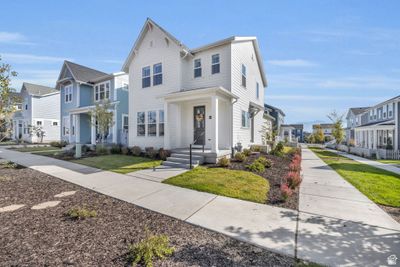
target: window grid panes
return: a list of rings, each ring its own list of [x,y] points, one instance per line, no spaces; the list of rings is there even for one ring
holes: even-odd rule
[[[159,113],[159,136],[164,136],[164,110],[160,110]]]
[[[242,86],[245,87],[246,87],[246,78],[247,80],[246,75],[246,67],[243,63],[242,65],[242,71],[241,69],[242,75]]]
[[[242,127],[244,128],[248,128],[249,126],[249,118],[250,120],[249,112],[245,111],[242,111]]]
[[[214,54],[216,55],[212,55],[212,69],[211,73],[214,74],[219,73],[220,71],[220,58],[219,54]]]
[[[160,63],[153,65],[153,86],[160,85],[161,85],[163,80],[162,73],[162,64]]]
[[[137,115],[137,136],[145,136],[145,112],[138,112]]]
[[[146,135],[151,136],[156,136],[157,132],[157,121],[156,117],[157,113],[156,111],[149,111],[148,114],[148,122],[147,126],[148,134]]]
[[[194,78],[200,77],[202,76],[202,72],[201,59],[195,59],[194,62]]]
[[[148,66],[143,68],[142,69],[142,88],[150,87],[151,85],[150,68],[150,66]]]

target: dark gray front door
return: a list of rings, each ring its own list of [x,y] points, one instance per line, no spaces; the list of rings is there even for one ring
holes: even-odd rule
[[[205,111],[205,106],[195,106],[194,109],[193,117],[194,123],[194,144],[197,145],[205,145],[205,120],[206,116]]]

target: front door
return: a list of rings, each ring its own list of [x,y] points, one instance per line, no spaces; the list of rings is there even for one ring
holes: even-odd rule
[[[194,118],[194,142],[192,142],[196,145],[205,145],[205,115],[206,117],[205,110],[205,106],[197,106],[195,107],[194,108],[194,114],[193,112]]]

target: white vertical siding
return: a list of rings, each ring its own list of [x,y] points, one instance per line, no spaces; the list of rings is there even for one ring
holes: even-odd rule
[[[55,94],[47,95],[48,96],[36,97],[37,96],[32,97],[32,105],[33,109],[32,120],[32,124],[36,125],[35,124],[38,120],[42,121],[42,126],[46,136],[43,139],[45,142],[59,140],[60,138],[60,129],[61,125],[60,118],[60,93]],[[58,121],[58,126],[52,126],[53,121]]]

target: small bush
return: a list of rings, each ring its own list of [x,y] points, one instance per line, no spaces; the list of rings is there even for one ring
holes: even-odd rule
[[[18,168],[18,164],[11,161],[6,161],[8,162],[3,163],[3,167],[5,168],[12,169],[16,169]]]
[[[97,216],[97,212],[94,210],[88,210],[84,208],[71,208],[73,209],[68,210],[66,214],[69,218],[74,219],[83,219]]]
[[[90,147],[86,145],[82,145],[81,150],[81,152],[85,154],[86,153],[90,151]]]
[[[137,244],[129,245],[128,249],[129,249],[128,255],[134,266],[135,265],[142,262],[145,266],[149,267],[153,266],[153,260],[156,258],[163,259],[167,256],[172,255],[175,249],[169,244],[169,240],[168,236],[164,235],[149,235],[147,232],[147,237],[138,243]]]
[[[271,154],[276,156],[281,157],[285,154],[283,152],[284,150],[284,146],[283,142],[279,142],[271,151]]]
[[[160,159],[165,161],[167,158],[168,157],[170,156],[170,151],[166,150],[162,148],[160,148],[158,152],[158,155]]]
[[[271,161],[264,157],[259,157],[256,161],[262,164],[264,167],[269,168],[272,166],[272,162]]]
[[[112,144],[111,148],[110,149],[110,153],[113,154],[121,154],[121,146],[117,144]]]
[[[54,147],[61,148],[65,147],[68,143],[65,141],[52,141],[51,143],[50,141],[50,146]]]
[[[261,152],[262,150],[261,146],[257,145],[254,145],[250,147],[250,150],[253,152]]]
[[[286,179],[288,186],[292,189],[294,189],[298,187],[302,181],[302,179],[299,172],[294,172],[292,171],[287,174]]]
[[[121,154],[126,155],[127,155],[131,152],[130,151],[128,147],[122,147],[121,150]]]
[[[106,146],[102,145],[96,145],[96,154],[99,155],[105,155],[109,154],[110,151],[109,150]]]
[[[251,164],[248,166],[247,167],[250,171],[254,172],[261,173],[265,171],[265,166],[263,164],[256,160],[257,161],[255,161]]]
[[[282,184],[280,188],[282,198],[285,202],[293,193],[293,192],[287,184]]]
[[[145,150],[146,152],[146,156],[152,159],[156,159],[158,155],[158,151],[156,150],[152,147],[146,147]]]
[[[248,157],[249,155],[250,157],[251,151],[250,149],[249,149],[243,149],[243,151],[244,155]]]
[[[138,146],[134,146],[131,148],[131,152],[133,156],[140,156],[142,152],[142,149]]]
[[[223,157],[219,159],[217,163],[218,166],[223,167],[228,167],[230,165],[230,161],[227,157]]]
[[[241,162],[245,161],[247,157],[246,156],[245,154],[241,152],[237,152],[234,156],[235,160],[239,162]]]

